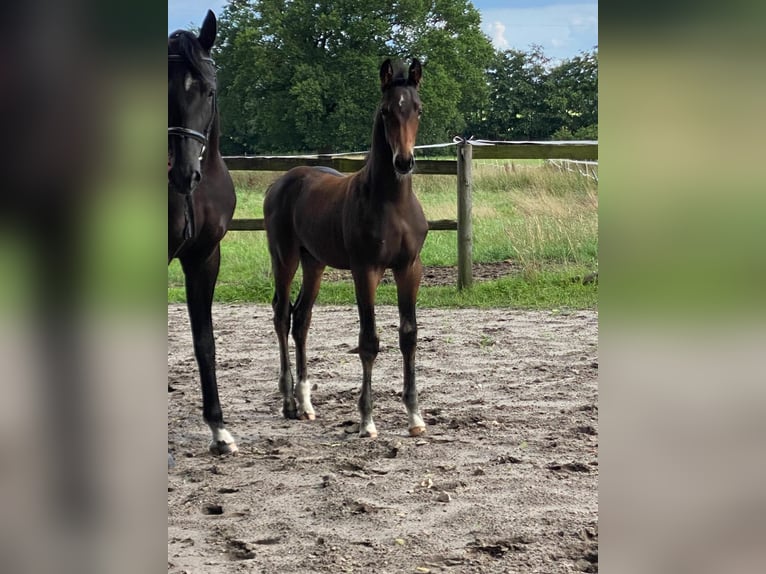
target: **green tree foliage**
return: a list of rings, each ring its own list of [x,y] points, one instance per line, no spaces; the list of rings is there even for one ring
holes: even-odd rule
[[[224,153],[322,152],[364,150],[369,146],[372,117],[379,98],[378,68],[385,58],[420,58],[424,68],[421,96],[424,106],[418,144],[447,142],[456,134],[504,140],[597,139],[598,111],[598,50],[553,65],[538,45],[527,51],[512,50],[496,51],[480,28],[480,14],[467,0],[231,0],[219,18],[219,43],[214,54],[219,68],[219,100],[224,138],[221,145]]]
[[[471,134],[485,139],[504,140],[593,139],[597,139],[598,107],[598,67],[596,51],[565,60],[554,67],[539,46],[533,46],[528,52],[509,50],[497,52],[487,69],[487,81],[489,85],[489,96],[487,106],[470,124]]]
[[[551,87],[551,93],[548,103],[552,115],[559,123],[553,134],[553,139],[597,139],[598,111],[598,55],[596,50],[564,61],[550,72],[548,80]]]
[[[219,18],[219,46],[215,55],[219,68],[219,100],[225,137],[222,146],[224,153],[264,153],[269,152],[363,150],[369,146],[372,118],[379,96],[378,66],[386,58],[419,58],[425,67],[421,93],[425,108],[418,143],[443,142],[456,133],[462,133],[479,110],[487,106],[488,87],[485,77],[486,64],[494,53],[488,37],[480,31],[480,15],[468,0],[315,0],[311,2],[288,0],[231,0]]]
[[[540,47],[534,46],[530,52],[511,50],[496,52],[487,70],[487,79],[490,91],[488,105],[484,113],[471,126],[474,135],[488,139],[501,140],[540,139],[549,133],[545,120],[546,110],[544,103],[547,99],[550,86],[546,81],[546,66],[549,61],[543,53]]]

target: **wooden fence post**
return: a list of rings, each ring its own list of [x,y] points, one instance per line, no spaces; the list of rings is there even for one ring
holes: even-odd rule
[[[472,270],[472,146],[469,142],[461,142],[457,148],[457,225],[458,275],[457,286],[459,290],[471,286],[473,282]]]

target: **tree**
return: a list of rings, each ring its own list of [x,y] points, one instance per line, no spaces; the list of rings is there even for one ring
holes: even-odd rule
[[[421,93],[424,111],[418,143],[436,143],[463,131],[469,118],[486,105],[488,89],[483,72],[494,51],[488,38],[480,30],[480,15],[467,0],[315,0],[311,3],[288,0],[231,0],[219,18],[219,46],[214,54],[219,68],[219,104],[221,109],[224,153],[365,150],[369,145],[372,117],[379,98],[378,68],[385,58],[420,59],[425,70]]]
[[[547,108],[545,104],[550,87],[546,83],[546,67],[549,63],[540,46],[533,46],[529,53],[511,49],[496,52],[487,72],[487,80],[489,88],[488,104],[481,117],[476,119],[472,126],[475,135],[489,139],[502,140],[522,140],[543,139],[548,133]]]
[[[550,93],[548,104],[560,124],[554,134],[554,139],[597,139],[598,111],[598,58],[597,49],[591,52],[583,53],[573,58],[565,60],[559,65],[552,69],[549,75]]]
[[[585,53],[554,66],[539,46],[534,46],[527,52],[513,50],[497,51],[486,73],[489,89],[487,107],[471,121],[470,130],[473,135],[487,139],[508,140],[595,139],[597,134],[598,110],[597,80],[598,74],[597,52]]]

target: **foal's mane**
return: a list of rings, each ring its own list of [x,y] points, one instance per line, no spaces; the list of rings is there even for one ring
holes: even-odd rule
[[[197,38],[193,33],[183,30],[178,30],[170,35],[169,40],[169,53],[180,55],[189,65],[193,74],[201,78],[213,88],[216,84],[215,69],[212,62],[203,60],[206,56]]]

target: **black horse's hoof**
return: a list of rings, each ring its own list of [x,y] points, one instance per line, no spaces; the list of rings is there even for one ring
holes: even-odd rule
[[[209,448],[210,453],[216,456],[232,455],[238,452],[238,448],[235,442],[214,441],[210,443]]]

